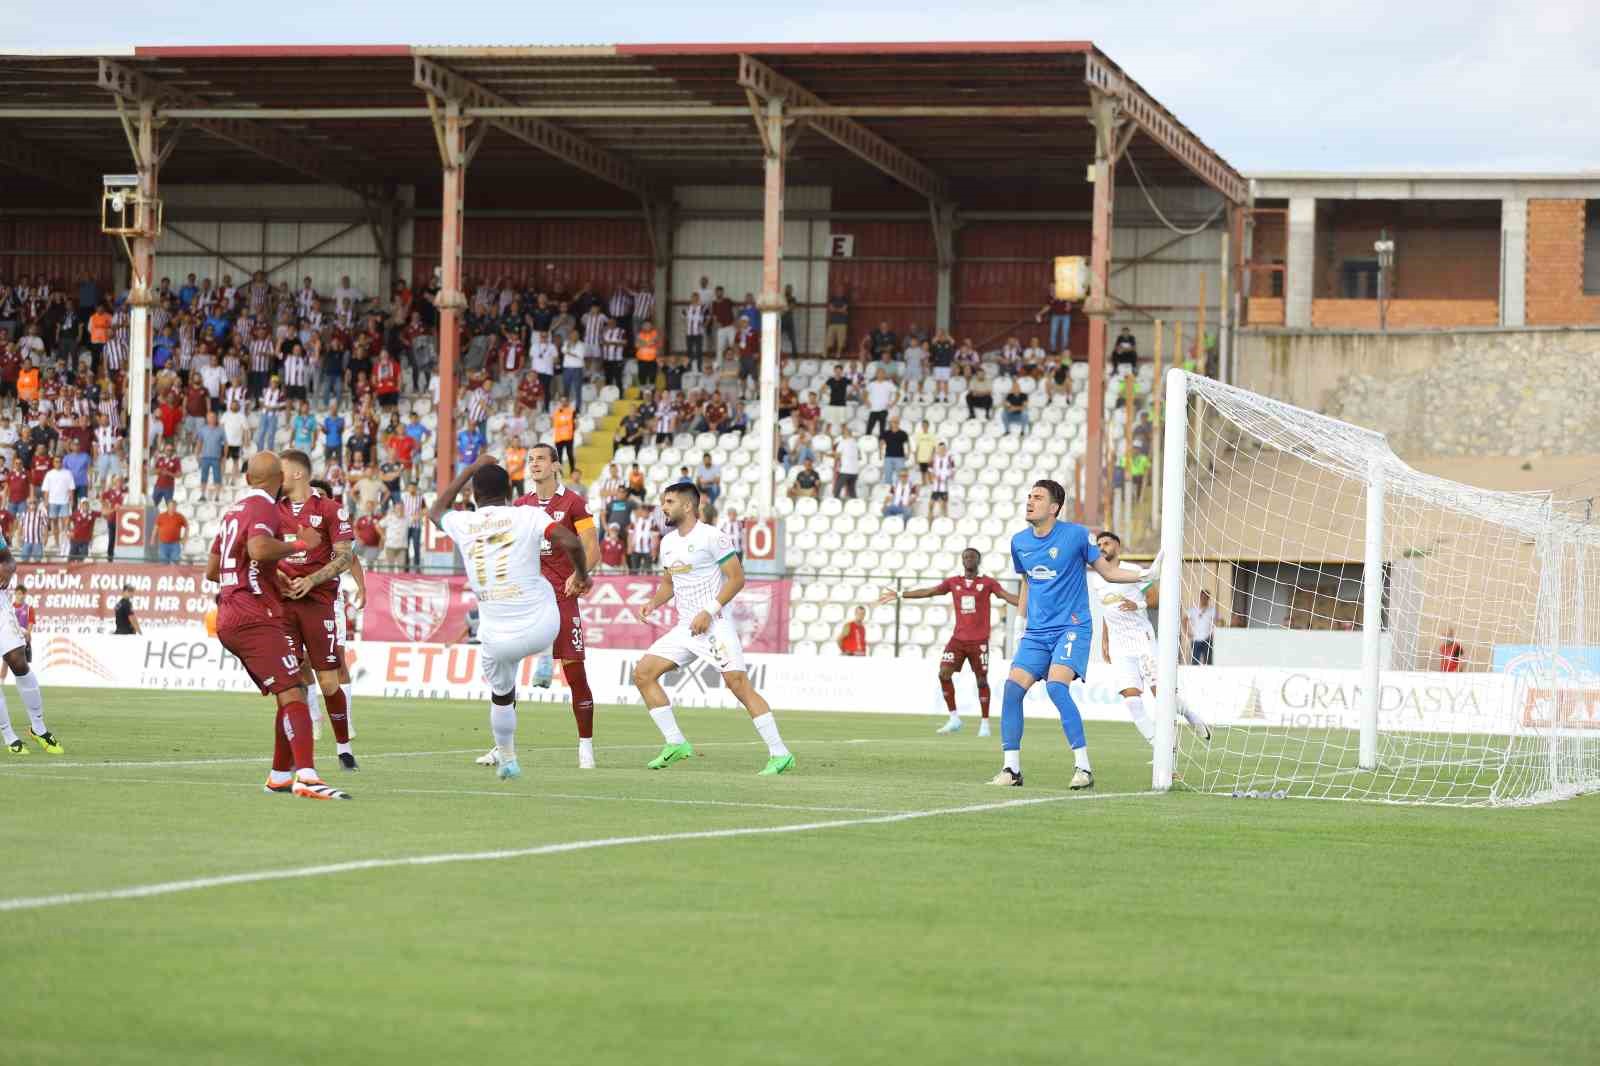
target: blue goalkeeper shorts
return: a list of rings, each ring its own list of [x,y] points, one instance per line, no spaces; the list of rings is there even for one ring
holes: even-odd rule
[[[1029,631],[1020,640],[1012,660],[1012,666],[1039,680],[1045,679],[1051,666],[1068,666],[1078,678],[1085,678],[1092,636],[1091,627],[1073,627],[1062,630],[1037,633]]]

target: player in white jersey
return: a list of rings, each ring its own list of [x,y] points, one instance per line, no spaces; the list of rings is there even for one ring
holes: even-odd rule
[[[728,689],[748,711],[754,727],[769,749],[769,758],[760,775],[782,774],[794,768],[796,761],[782,741],[769,706],[749,681],[736,626],[723,612],[744,585],[742,565],[731,539],[714,527],[699,521],[700,494],[694,483],[680,482],[665,488],[660,508],[670,528],[660,543],[661,582],[649,601],[640,609],[640,618],[645,621],[671,597],[677,620],[673,628],[656,640],[634,668],[633,681],[664,739],[664,748],[647,767],[660,770],[695,753],[679,728],[660,677],[697,659],[715,666]]]
[[[1148,689],[1153,699],[1156,694],[1155,632],[1145,612],[1158,603],[1159,583],[1137,584],[1112,584],[1091,571],[1087,575],[1089,594],[1100,603],[1102,611],[1101,645],[1103,660],[1111,667],[1110,674],[1136,727],[1148,743],[1155,744],[1155,724],[1143,705],[1143,692]],[[1097,534],[1096,541],[1102,556],[1114,564],[1120,559],[1121,540],[1114,532],[1106,530]],[[1178,708],[1192,730],[1206,742],[1211,740],[1211,729],[1187,704],[1179,692]]]
[[[521,776],[515,745],[516,716],[515,695],[517,669],[525,658],[547,651],[555,641],[561,620],[554,590],[540,571],[540,550],[545,538],[573,562],[573,573],[566,581],[566,594],[574,597],[587,592],[591,584],[581,541],[540,506],[512,506],[510,475],[487,454],[461,471],[428,511],[430,521],[453,541],[465,562],[468,581],[480,603],[479,654],[482,675],[491,692],[490,724],[501,760],[496,774],[503,780]],[[452,511],[450,507],[468,480],[472,481],[476,511]]]
[[[64,748],[46,726],[43,716],[42,693],[37,674],[30,669],[31,652],[12,603],[16,562],[4,537],[0,535],[0,658],[11,673],[30,722],[30,736],[45,752],[55,755],[64,754]],[[0,738],[4,744],[0,754],[26,755],[29,750],[13,730],[2,692],[0,694]]]

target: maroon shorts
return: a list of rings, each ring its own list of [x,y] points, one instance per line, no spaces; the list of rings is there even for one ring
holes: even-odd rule
[[[218,637],[224,648],[238,659],[263,695],[280,693],[302,685],[298,642],[284,621],[272,620],[239,627],[219,628]]]
[[[980,642],[951,639],[947,644],[941,658],[941,664],[953,665],[955,671],[959,673],[964,663],[970,663],[972,670],[977,676],[980,687],[986,686],[988,682],[989,662],[987,642]]]
[[[319,602],[308,598],[296,600],[284,600],[283,605],[286,627],[300,649],[302,657],[315,671],[330,671],[339,669],[344,660],[343,649],[339,639],[336,613],[338,609],[336,601]]]
[[[576,599],[558,595],[557,600],[560,618],[558,633],[552,648],[553,658],[563,661],[583,661],[585,657],[585,644],[579,605]]]

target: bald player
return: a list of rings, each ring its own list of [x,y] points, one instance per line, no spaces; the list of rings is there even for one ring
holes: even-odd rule
[[[296,640],[288,628],[275,570],[280,560],[317,549],[324,539],[314,527],[297,528],[279,509],[276,498],[283,484],[283,469],[277,454],[264,450],[253,455],[246,466],[247,491],[223,513],[209,553],[206,577],[219,585],[217,635],[224,648],[238,659],[262,694],[274,696],[277,707],[274,719],[275,747],[266,792],[320,800],[349,799],[350,795],[323,782],[317,773],[311,727]]]

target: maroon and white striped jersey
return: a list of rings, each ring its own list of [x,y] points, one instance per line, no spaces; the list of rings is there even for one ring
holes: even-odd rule
[[[585,346],[589,352],[600,352],[606,332],[606,318],[596,307],[586,314],[581,321]]]
[[[320,308],[320,298],[314,288],[304,287],[295,294],[295,305],[299,317],[308,317],[314,309]]]
[[[284,411],[284,399],[282,389],[276,386],[269,385],[263,390],[259,399],[259,409],[266,413],[278,413]]]
[[[635,516],[630,522],[628,532],[628,551],[639,554],[649,554],[653,552],[656,531],[654,523],[648,516],[642,517]]]
[[[710,308],[702,303],[690,303],[682,308],[681,314],[684,318],[686,333],[691,336],[698,336],[704,333],[709,322]]]
[[[675,407],[664,403],[658,410],[656,418],[656,434],[673,434],[677,419],[677,411]]]
[[[117,427],[109,424],[95,428],[95,455],[116,454],[120,443],[121,435]]]
[[[633,295],[624,285],[619,284],[612,292],[608,306],[610,317],[614,319],[621,319],[632,314],[634,304]]]
[[[49,514],[47,506],[42,501],[36,506],[27,508],[20,517],[19,526],[19,540],[25,544],[43,544],[49,525]]]
[[[126,331],[114,331],[106,343],[102,352],[107,368],[112,371],[121,370],[127,363],[129,351],[128,337]]]
[[[627,341],[627,332],[619,326],[612,325],[605,330],[600,350],[604,362],[619,362],[624,358]]]
[[[938,492],[947,492],[957,466],[954,456],[948,453],[941,455],[935,453],[930,462],[930,474],[933,491]]]
[[[910,508],[914,505],[917,497],[917,485],[909,480],[902,481],[897,480],[890,486],[889,495],[889,501],[893,506]]]
[[[469,391],[466,398],[466,405],[468,420],[474,424],[486,421],[489,417],[490,405],[490,397],[488,391],[482,388],[476,388]]]
[[[261,336],[252,339],[249,344],[250,356],[250,369],[252,373],[266,373],[270,372],[276,359],[277,345],[271,337]]]
[[[636,326],[645,319],[652,317],[655,299],[653,291],[646,289],[633,293],[634,301],[633,314]]]

